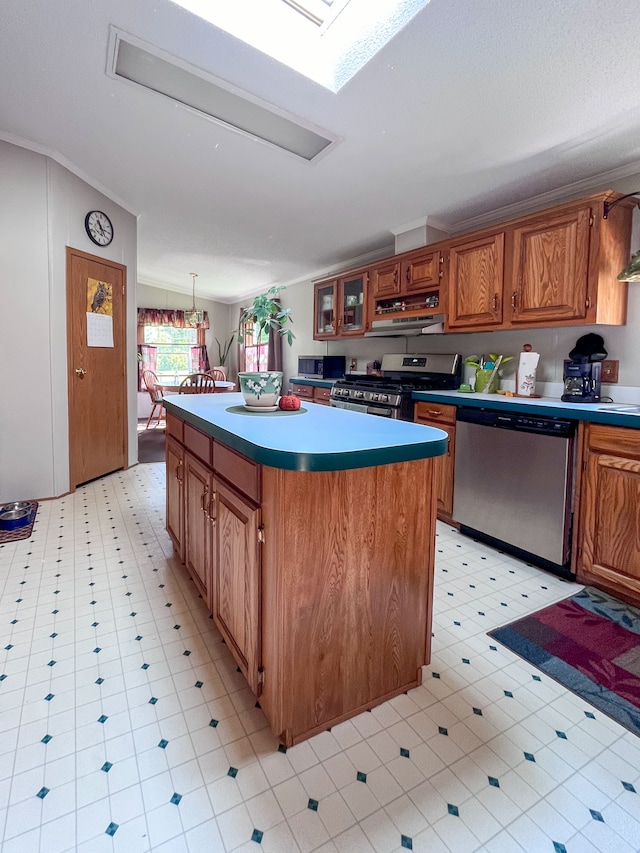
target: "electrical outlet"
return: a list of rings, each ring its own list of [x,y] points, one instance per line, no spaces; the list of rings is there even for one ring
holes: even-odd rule
[[[351,358],[350,365],[350,371],[353,371],[357,369],[357,359],[355,358]]]
[[[619,360],[603,360],[601,366],[601,382],[608,384],[613,384],[618,383],[619,369]]]

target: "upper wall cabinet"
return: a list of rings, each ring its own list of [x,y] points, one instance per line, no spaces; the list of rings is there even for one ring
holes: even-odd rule
[[[316,285],[315,339],[361,335],[378,314],[405,316],[434,308],[445,315],[445,332],[458,332],[596,324],[623,325],[626,321],[628,284],[617,281],[617,274],[629,261],[633,200],[626,200],[612,208],[604,218],[604,204],[620,198],[620,193],[604,192],[469,234],[379,261],[369,272],[359,271]],[[357,311],[360,294],[368,308],[368,317]]]
[[[450,242],[449,273],[449,309],[447,331],[461,331],[599,324],[623,325],[626,321],[627,284],[617,281],[616,275],[628,263],[633,202],[617,205],[604,219],[604,202],[618,198],[618,194],[602,193],[506,223],[498,229],[487,230]]]
[[[472,330],[479,327],[486,328],[498,326],[502,323],[502,306],[503,298],[505,233],[502,231],[471,240],[466,240],[450,245],[447,329],[453,330]]]
[[[368,282],[368,271],[360,271],[326,282],[316,284],[314,290],[314,339],[319,340],[331,339],[339,337],[362,336],[365,330],[365,311]]]

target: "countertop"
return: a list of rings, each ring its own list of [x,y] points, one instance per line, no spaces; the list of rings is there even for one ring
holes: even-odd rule
[[[303,401],[304,413],[235,413],[229,410],[243,405],[244,401],[241,393],[179,395],[164,399],[167,411],[260,464],[288,470],[311,471],[347,470],[439,456],[447,452],[447,435],[444,431],[408,422],[391,420]]]
[[[455,391],[436,391],[432,392],[417,392],[412,395],[415,401],[435,402],[460,406],[480,407],[565,418],[640,429],[640,406],[627,405],[619,403],[596,403],[588,404],[566,403],[556,398],[548,397],[533,398],[509,397],[500,394],[466,393]]]

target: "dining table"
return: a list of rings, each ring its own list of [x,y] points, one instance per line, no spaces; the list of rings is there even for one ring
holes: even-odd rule
[[[203,391],[196,387],[186,386],[182,387],[180,384],[172,385],[158,384],[163,397],[170,394],[189,393],[214,393],[214,389]],[[215,388],[215,392],[228,392],[233,391],[236,387],[236,382],[225,380],[217,380],[214,382]]]

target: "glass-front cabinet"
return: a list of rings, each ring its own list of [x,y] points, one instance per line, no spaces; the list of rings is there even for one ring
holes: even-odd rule
[[[366,287],[368,283],[368,271],[344,277],[315,285],[314,322],[314,339],[319,340],[338,337],[363,336],[365,329],[365,317]]]

